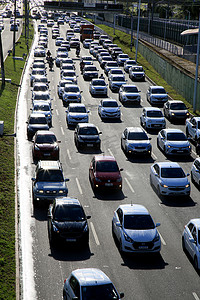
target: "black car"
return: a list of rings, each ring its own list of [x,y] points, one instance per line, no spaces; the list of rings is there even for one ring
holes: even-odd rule
[[[52,204],[50,204],[48,212],[48,231],[49,239],[51,246],[56,245],[60,242],[73,244],[76,243],[81,246],[88,246],[89,240],[89,229],[87,221],[91,216],[86,216],[82,206],[78,200],[73,198],[67,197],[61,198],[56,198]]]
[[[166,117],[171,121],[181,121],[185,122],[186,118],[189,118],[189,114],[188,110],[186,106],[182,101],[176,100],[168,100],[164,105],[163,110],[165,118]]]
[[[27,136],[28,140],[31,140],[35,134],[38,130],[49,130],[49,126],[48,125],[47,120],[44,114],[38,113],[32,113],[29,117],[27,122]]]
[[[98,71],[95,65],[86,65],[83,69],[83,76],[84,80],[90,80],[94,78],[98,78]]]
[[[75,144],[78,149],[86,147],[89,148],[96,148],[94,149],[100,150],[101,142],[99,135],[103,132],[99,132],[96,126],[90,123],[78,123],[75,129],[74,136],[74,138]]]

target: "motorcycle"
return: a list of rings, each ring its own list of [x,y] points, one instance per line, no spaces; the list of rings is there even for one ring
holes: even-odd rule
[[[76,48],[76,56],[79,57],[80,53],[80,49],[78,48]]]

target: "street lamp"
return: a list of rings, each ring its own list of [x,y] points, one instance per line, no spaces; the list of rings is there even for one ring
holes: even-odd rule
[[[138,47],[139,33],[140,18],[140,14],[141,0],[139,0],[139,4],[138,17],[137,32],[136,48],[135,61],[137,62]]]

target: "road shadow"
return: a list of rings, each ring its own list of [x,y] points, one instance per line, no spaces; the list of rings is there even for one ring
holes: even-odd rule
[[[121,201],[126,199],[128,197],[124,195],[123,191],[112,190],[106,189],[102,189],[100,190],[96,190],[94,191],[93,189],[94,194],[93,198],[95,198],[102,201]]]
[[[50,204],[42,204],[44,203],[40,204],[38,202],[38,204],[33,206],[33,213],[32,217],[36,219],[38,221],[39,221],[43,222],[48,220],[47,216],[49,205]]]
[[[187,257],[190,262],[193,266],[197,274],[200,276],[200,270],[195,269],[194,265],[194,261],[190,255],[189,254],[187,250],[185,249],[183,249],[183,251]]]
[[[90,252],[90,247],[80,247],[80,245],[79,244],[75,245],[65,244],[61,244],[63,245],[59,245],[52,247],[50,247],[50,251],[49,256],[56,260],[61,261],[82,261],[90,259],[94,254]]]

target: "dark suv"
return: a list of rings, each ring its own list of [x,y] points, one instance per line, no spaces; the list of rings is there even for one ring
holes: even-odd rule
[[[89,240],[89,230],[87,220],[92,216],[86,216],[82,206],[78,200],[78,199],[71,198],[67,197],[62,197],[64,198],[59,198],[54,200],[53,204],[50,204],[48,212],[48,229],[49,241],[52,246],[58,243],[58,242],[77,243],[81,246],[88,246]]]
[[[63,175],[63,172],[61,164],[59,161],[41,160],[37,163],[35,174],[35,178],[32,178],[32,189],[33,203],[34,205],[40,202],[52,202],[56,197],[60,197],[67,196],[68,192],[68,187],[67,189],[66,182],[70,180],[69,179],[65,179]]]
[[[78,149],[86,147],[89,148],[94,148],[98,150],[100,150],[101,142],[99,135],[103,132],[99,132],[96,126],[90,123],[78,123],[75,129],[74,136],[74,138],[75,144]]]

